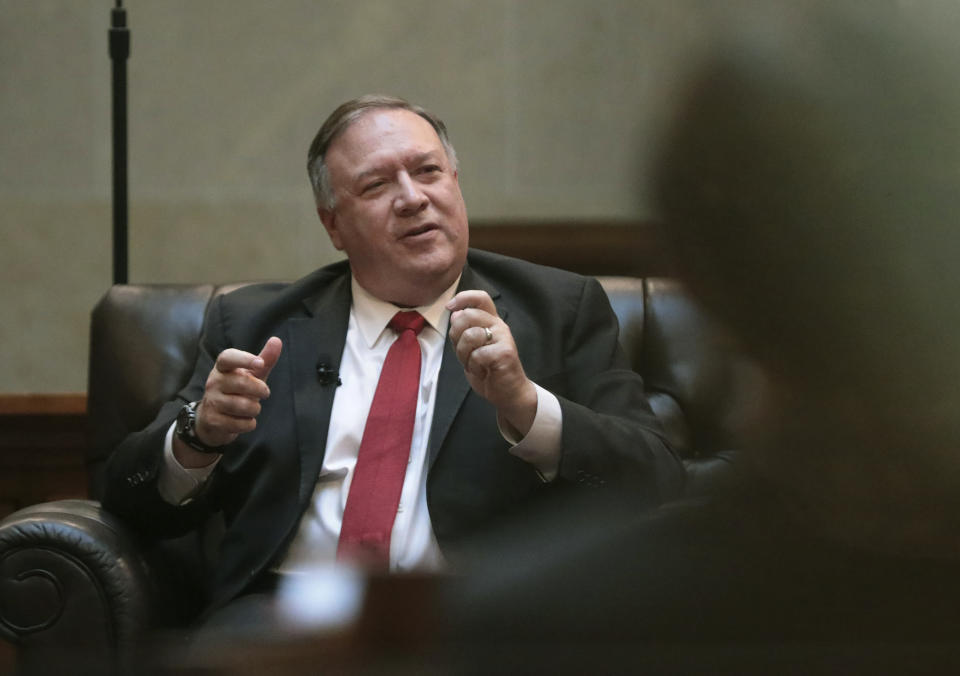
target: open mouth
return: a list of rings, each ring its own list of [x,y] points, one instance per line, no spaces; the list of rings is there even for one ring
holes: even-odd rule
[[[404,234],[402,238],[411,238],[420,236],[439,229],[439,226],[433,223],[428,223],[411,229]]]

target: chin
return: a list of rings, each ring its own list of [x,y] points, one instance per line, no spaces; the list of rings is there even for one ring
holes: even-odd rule
[[[404,303],[413,306],[425,305],[431,303],[451,285],[458,277],[462,269],[462,263],[460,266],[452,265],[426,269],[421,268],[414,271],[408,276],[409,284],[397,284],[395,290],[399,291],[402,286],[406,289],[409,303]]]

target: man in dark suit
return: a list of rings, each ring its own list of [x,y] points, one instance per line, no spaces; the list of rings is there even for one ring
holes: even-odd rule
[[[468,248],[467,215],[459,186],[455,154],[442,121],[420,107],[390,97],[364,97],[343,104],[325,122],[310,148],[308,167],[321,219],[333,243],[349,260],[327,266],[290,285],[255,285],[218,298],[210,307],[193,378],[147,428],[123,441],[109,460],[104,505],[146,530],[171,535],[191,529],[213,512],[223,512],[226,529],[209,585],[211,606],[221,605],[259,584],[266,574],[303,572],[343,555],[341,529],[369,432],[368,417],[381,369],[397,336],[387,327],[397,310],[416,310],[426,320],[417,337],[422,364],[405,474],[384,546],[390,571],[445,569],[455,557],[460,544],[529,503],[574,487],[623,484],[650,506],[677,495],[684,475],[644,398],[642,383],[619,350],[616,320],[596,280]]]

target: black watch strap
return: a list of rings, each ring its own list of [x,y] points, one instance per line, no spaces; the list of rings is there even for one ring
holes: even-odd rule
[[[218,454],[222,452],[219,448],[208,446],[201,441],[196,434],[196,430],[197,410],[198,402],[190,402],[183,407],[180,411],[177,418],[175,430],[177,436],[186,444],[198,452],[210,454]]]

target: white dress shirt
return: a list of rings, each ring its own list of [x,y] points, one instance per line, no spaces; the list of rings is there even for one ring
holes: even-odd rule
[[[312,497],[298,527],[298,531],[277,570],[282,573],[304,573],[335,561],[339,532],[364,427],[387,352],[397,336],[387,325],[399,308],[370,295],[352,279],[353,298],[343,354],[339,367],[340,384],[334,397],[323,464]],[[458,280],[430,305],[415,308],[427,320],[418,337],[422,353],[420,387],[408,465],[391,538],[390,567],[392,571],[441,570],[445,563],[434,535],[426,500],[427,449],[436,397],[437,383],[449,321],[449,312],[444,306],[454,296]],[[560,461],[561,411],[556,396],[537,386],[538,408],[532,428],[522,440],[504,424],[499,427],[505,439],[513,445],[510,452],[532,464],[546,481],[556,477]],[[158,488],[166,501],[181,505],[195,495],[217,463],[198,469],[184,469],[172,454],[173,425],[168,432]]]

